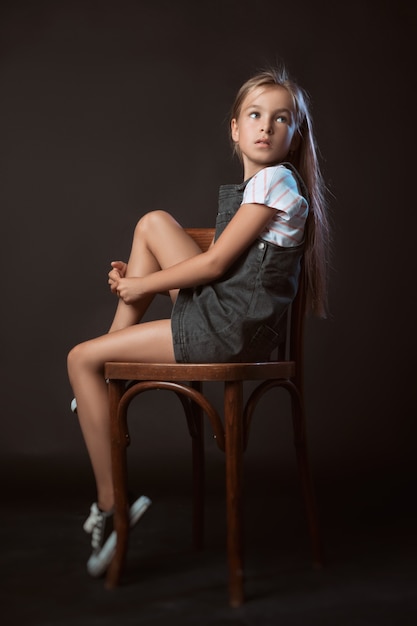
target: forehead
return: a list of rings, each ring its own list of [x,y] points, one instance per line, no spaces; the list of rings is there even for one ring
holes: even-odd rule
[[[263,106],[276,109],[287,109],[291,111],[295,111],[294,101],[292,96],[286,88],[278,85],[268,85],[255,88],[247,94],[242,103],[242,109],[252,106]]]

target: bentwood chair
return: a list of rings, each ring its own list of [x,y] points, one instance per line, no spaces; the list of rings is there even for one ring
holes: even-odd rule
[[[182,402],[192,441],[193,475],[193,540],[195,548],[202,548],[204,531],[204,462],[203,417],[205,412],[209,420],[218,446],[225,454],[225,467],[227,526],[227,547],[230,606],[237,607],[244,603],[243,532],[243,457],[248,440],[251,420],[260,398],[271,389],[277,387],[285,388],[290,393],[295,449],[306,510],[314,563],[320,567],[322,563],[322,551],[317,514],[308,460],[303,389],[303,340],[305,305],[304,275],[302,270],[298,293],[291,307],[288,337],[289,345],[285,347],[282,360],[256,363],[231,363],[173,364],[108,362],[105,366],[105,375],[109,382],[109,392],[113,478],[115,493],[115,527],[117,535],[116,551],[106,576],[106,588],[118,587],[122,574],[127,552],[129,527],[128,517],[127,450],[130,441],[127,423],[128,407],[133,398],[148,390],[161,389],[173,391]],[[207,381],[221,381],[224,386],[224,414],[222,419],[204,394],[203,385]],[[214,229],[186,229],[204,251],[208,248],[214,233]],[[243,386],[246,381],[258,381],[245,404],[243,400]],[[125,381],[134,381],[127,386]]]

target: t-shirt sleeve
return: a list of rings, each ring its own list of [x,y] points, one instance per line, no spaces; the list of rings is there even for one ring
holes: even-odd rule
[[[249,203],[263,204],[279,211],[281,219],[290,219],[293,215],[299,211],[300,200],[302,199],[294,176],[289,169],[282,165],[280,166],[268,167],[263,169],[252,177],[245,188],[242,204]]]
[[[252,203],[265,205],[276,210],[275,215],[263,234],[264,239],[283,246],[292,246],[302,242],[305,223],[308,212],[308,202],[300,192],[293,172],[283,165],[279,165],[262,169],[249,180],[243,195],[242,204]]]

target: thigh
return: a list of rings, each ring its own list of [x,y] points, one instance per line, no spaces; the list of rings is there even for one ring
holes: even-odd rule
[[[149,212],[140,219],[135,229],[133,243],[128,265],[127,276],[142,276],[155,271],[168,268],[203,252],[196,242],[170,214],[164,211],[158,210]],[[179,289],[172,289],[170,293],[171,300],[175,302]]]
[[[86,365],[100,370],[106,361],[156,362],[171,363],[175,362],[170,319],[164,319],[137,324],[93,339],[77,346],[80,360]]]
[[[193,239],[173,217],[167,212],[158,210],[148,213],[139,220],[135,230],[134,243],[129,263],[133,267],[137,264],[141,263],[143,252],[141,248],[141,243],[143,242],[157,263],[158,268],[165,269],[191,257],[201,253],[201,249]]]

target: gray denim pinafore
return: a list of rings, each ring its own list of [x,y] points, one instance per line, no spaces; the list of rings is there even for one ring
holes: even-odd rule
[[[301,260],[304,244],[286,249],[258,238],[239,258],[221,278],[209,284],[190,289],[181,289],[173,309],[171,321],[175,358],[177,362],[240,362],[268,360],[272,351],[282,340],[285,333],[282,322],[288,307],[296,295]],[[215,238],[218,238],[241,205],[244,190],[248,181],[238,185],[221,185],[219,192],[219,207],[216,223]]]

